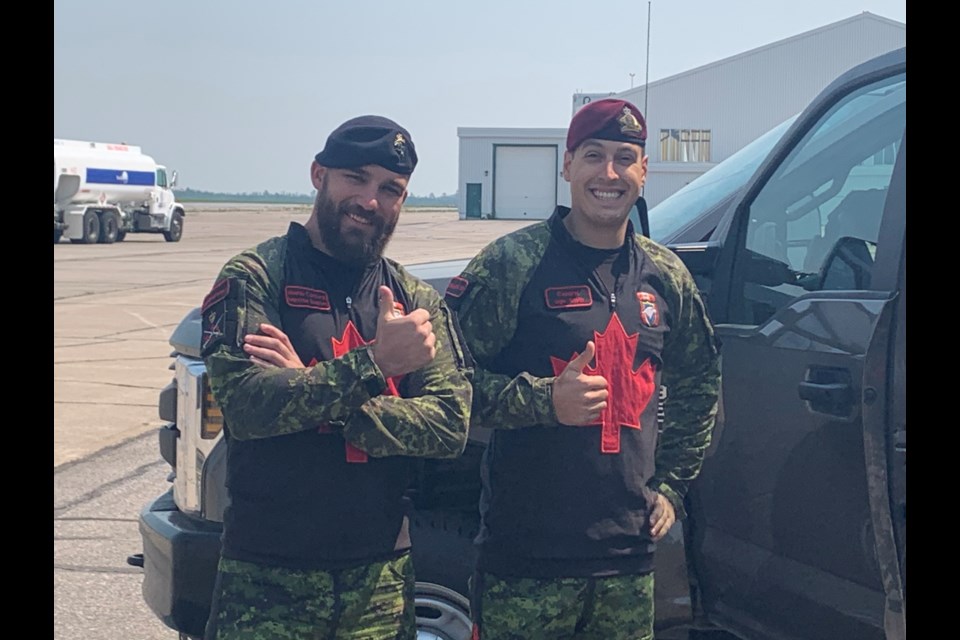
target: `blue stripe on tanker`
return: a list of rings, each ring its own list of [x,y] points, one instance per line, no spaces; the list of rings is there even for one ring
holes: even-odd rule
[[[147,171],[132,171],[111,169],[89,168],[86,171],[86,182],[90,184],[99,184],[118,185],[116,184],[143,186],[153,186],[155,183],[155,173]]]

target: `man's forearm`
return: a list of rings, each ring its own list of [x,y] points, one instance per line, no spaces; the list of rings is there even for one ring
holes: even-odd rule
[[[212,388],[223,412],[232,437],[243,440],[283,435],[316,428],[321,424],[344,420],[372,397],[387,388],[385,381],[365,348],[356,349],[339,358],[301,369],[258,366],[224,347],[205,359]]]
[[[554,377],[540,378],[524,373],[513,378],[478,368],[474,375],[474,392],[471,424],[496,429],[510,429],[523,428],[546,424],[558,425],[553,405],[552,392]]]

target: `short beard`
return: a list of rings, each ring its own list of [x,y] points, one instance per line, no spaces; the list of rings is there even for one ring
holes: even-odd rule
[[[357,266],[364,266],[380,259],[395,230],[397,219],[388,222],[357,205],[350,205],[345,202],[337,204],[332,201],[327,192],[326,184],[323,184],[315,199],[314,214],[323,244],[333,257],[344,263]],[[373,227],[369,238],[359,233],[351,232],[343,233],[342,222],[347,213],[352,213],[369,220]]]

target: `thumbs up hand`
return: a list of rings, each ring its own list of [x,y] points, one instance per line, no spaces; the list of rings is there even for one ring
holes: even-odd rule
[[[371,347],[372,356],[385,378],[402,375],[421,368],[433,360],[436,354],[436,338],[433,332],[428,312],[421,307],[404,316],[396,307],[393,292],[389,287],[380,286],[379,313],[375,343]]]
[[[608,395],[607,380],[602,376],[584,374],[583,370],[595,356],[595,345],[593,341],[588,341],[583,352],[568,364],[562,372],[554,379],[552,397],[555,412],[560,423],[565,425],[578,426],[598,423],[602,412],[606,408]]]

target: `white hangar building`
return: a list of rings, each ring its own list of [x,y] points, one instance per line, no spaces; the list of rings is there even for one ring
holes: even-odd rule
[[[576,94],[573,98],[573,112],[591,100],[610,95],[631,101],[644,112],[648,129],[647,147],[649,173],[644,193],[648,206],[652,207],[765,132],[802,110],[813,96],[844,71],[865,60],[906,45],[906,24],[865,12],[828,25],[629,90],[606,94]],[[459,179],[458,192],[460,218],[543,219],[550,215],[557,204],[569,206],[569,189],[561,174],[566,128],[501,128],[459,127]]]

